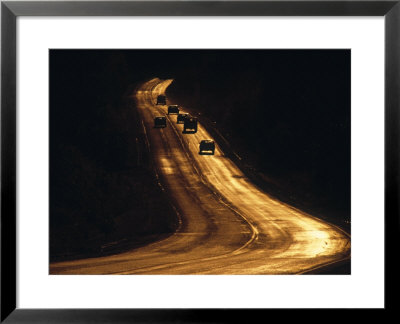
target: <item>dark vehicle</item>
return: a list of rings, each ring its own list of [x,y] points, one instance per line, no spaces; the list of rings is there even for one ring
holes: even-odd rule
[[[184,123],[185,119],[189,117],[189,114],[187,113],[179,113],[177,117],[177,122],[178,124],[183,123]]]
[[[156,105],[166,105],[166,96],[164,95],[160,95],[157,97],[157,101]]]
[[[190,116],[184,120],[184,124],[183,133],[191,132],[196,134],[198,126],[198,122],[196,117],[192,117]]]
[[[199,154],[204,154],[204,152],[214,155],[215,151],[215,144],[213,140],[203,140],[200,142],[199,149]]]
[[[178,105],[169,105],[168,108],[168,114],[179,114],[179,109]]]
[[[163,128],[167,126],[166,121],[166,117],[160,116],[159,117],[155,117],[154,120],[154,127],[157,128]]]

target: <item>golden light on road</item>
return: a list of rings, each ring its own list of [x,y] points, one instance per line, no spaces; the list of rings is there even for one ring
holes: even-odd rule
[[[97,274],[109,273],[116,274],[296,274],[350,258],[350,236],[341,229],[322,220],[318,219],[273,198],[255,186],[231,160],[226,156],[211,135],[199,122],[196,133],[182,134],[183,125],[176,122],[176,115],[167,115],[167,105],[155,105],[157,96],[164,93],[174,80],[160,80],[155,78],[143,84],[136,93],[137,105],[144,124],[156,168],[160,175],[160,180],[173,201],[178,216],[183,225],[176,233],[168,238],[128,252],[107,257],[70,261],[51,264],[51,273],[80,274],[86,273]],[[205,139],[214,140],[216,144],[214,155],[199,155],[199,143]],[[167,128],[153,128],[154,119],[158,116],[167,116]],[[182,112],[187,112],[183,106]]]

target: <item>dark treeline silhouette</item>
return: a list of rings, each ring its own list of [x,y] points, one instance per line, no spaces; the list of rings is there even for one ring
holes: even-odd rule
[[[129,61],[124,51],[94,51],[56,50],[50,53],[50,259],[57,260],[73,257],[99,255],[113,252],[116,248],[137,246],[173,232],[177,226],[176,217],[167,199],[158,186],[147,152],[134,101],[130,96],[133,92],[135,83],[145,77]]]
[[[186,69],[176,77],[168,92],[171,97],[207,116],[244,160],[249,169],[256,169],[255,175],[263,177],[270,192],[315,214],[337,220],[341,224],[350,219],[350,50],[287,50],[255,51],[237,50],[235,51],[205,51],[189,54],[183,64],[193,58],[193,63],[187,63]]]

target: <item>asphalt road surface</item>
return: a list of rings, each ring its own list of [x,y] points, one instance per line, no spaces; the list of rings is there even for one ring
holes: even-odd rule
[[[338,227],[311,216],[301,211],[272,198],[253,184],[249,180],[230,159],[226,157],[216,144],[215,155],[199,155],[199,142],[204,139],[212,139],[209,133],[199,124],[197,133],[182,134],[183,124],[176,124],[177,115],[167,115],[167,106],[156,105],[157,95],[163,94],[172,81],[155,79],[144,83],[136,93],[136,98],[160,183],[169,196],[177,212],[180,224],[177,232],[167,238],[127,252],[109,256],[54,263],[50,264],[50,274],[251,274],[302,274],[341,262],[350,258],[350,236]],[[154,120],[155,116],[167,116],[167,128],[154,128]]]

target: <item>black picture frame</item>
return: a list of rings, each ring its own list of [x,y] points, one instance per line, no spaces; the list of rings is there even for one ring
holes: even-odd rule
[[[399,162],[400,54],[400,0],[390,1],[320,1],[285,1],[262,0],[258,1],[92,1],[1,1],[1,8],[1,296],[1,322],[10,323],[145,323],[157,323],[240,322],[243,317],[252,318],[248,322],[256,321],[266,315],[264,309],[88,309],[16,309],[16,210],[17,205],[16,158],[16,19],[20,16],[384,16],[385,22],[385,306],[384,311],[396,309],[395,291],[398,281],[395,267],[388,264],[394,258],[389,249],[395,249],[399,232]]]

